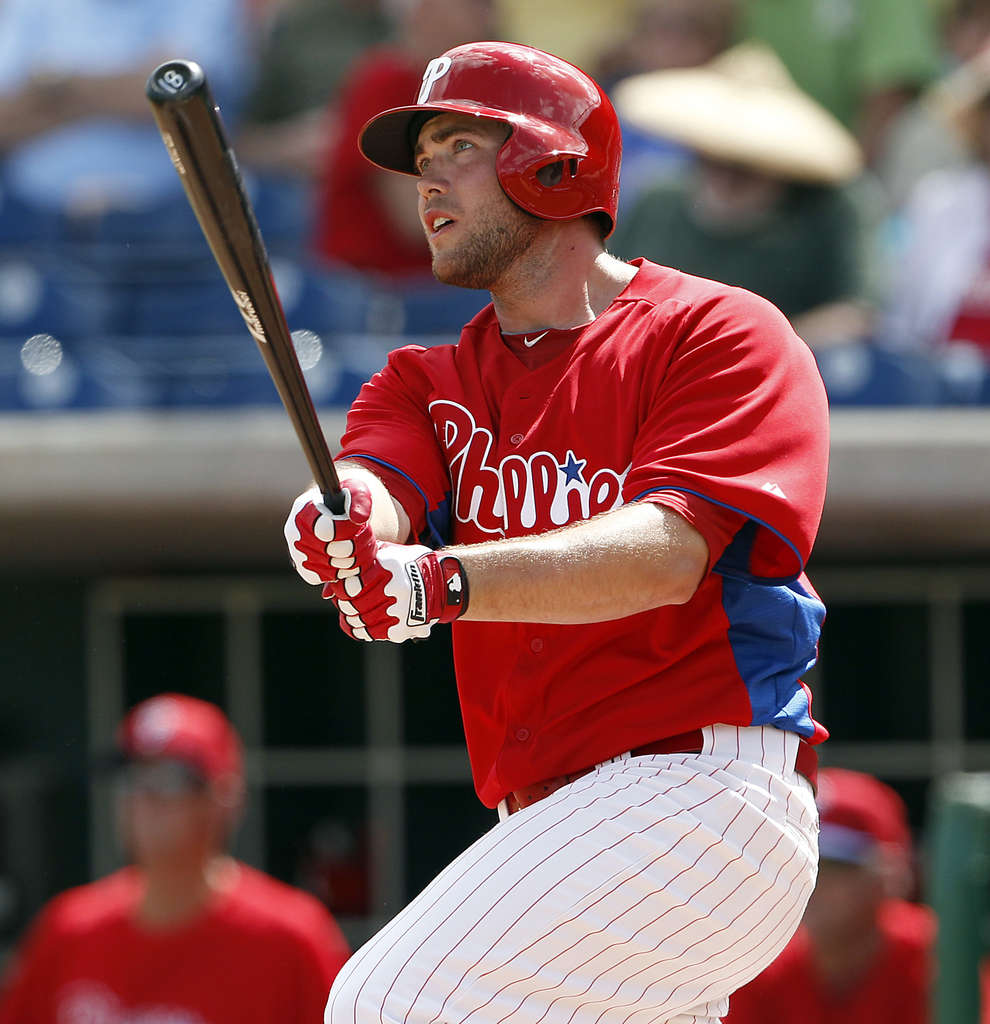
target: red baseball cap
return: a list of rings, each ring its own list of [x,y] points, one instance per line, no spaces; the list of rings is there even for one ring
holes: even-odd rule
[[[188,764],[210,782],[231,775],[243,777],[243,760],[241,742],[229,721],[217,705],[185,695],[166,693],[143,701],[129,712],[119,727],[117,741],[121,753],[127,760],[174,759]]]
[[[858,864],[867,863],[880,850],[904,855],[910,852],[911,835],[904,803],[896,791],[871,775],[841,768],[829,768],[820,770],[817,796],[821,825],[819,840],[819,852],[822,859]]]

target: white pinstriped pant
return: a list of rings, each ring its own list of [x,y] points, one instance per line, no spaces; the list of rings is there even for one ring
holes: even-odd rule
[[[729,994],[761,971],[779,953],[799,923],[816,878],[818,821],[811,785],[793,770],[798,737],[770,727],[717,726],[705,728],[702,753],[618,757],[498,824],[447,867],[407,908],[355,953],[335,980],[326,1009],[325,1024],[660,1024],[705,1024],[726,1014]]]

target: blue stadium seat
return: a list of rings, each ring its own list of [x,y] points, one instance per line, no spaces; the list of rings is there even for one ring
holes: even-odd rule
[[[273,275],[290,330],[305,329],[321,334],[362,332],[368,329],[368,321],[375,297],[375,286],[364,276],[356,273],[328,271],[307,261],[273,257],[271,262]]]
[[[78,337],[107,331],[113,323],[116,312],[113,293],[102,275],[83,265],[62,259],[21,256],[0,257],[0,335],[20,335],[24,337],[38,333],[47,333],[62,337]]]
[[[132,335],[160,336],[164,334],[229,334],[245,330],[243,321],[229,290],[218,269],[214,266],[204,268],[202,275],[191,276],[187,274],[162,272],[152,279],[134,281],[127,288],[128,311],[120,327]]]
[[[152,206],[133,209],[111,209],[92,217],[67,218],[63,231],[65,240],[118,248],[122,256],[134,245],[139,251],[129,253],[132,259],[144,246],[154,250],[166,247],[179,248],[191,247],[207,255],[208,248],[194,213],[183,191],[178,192]]]
[[[922,355],[893,352],[878,345],[867,342],[853,342],[815,352],[816,358],[825,383],[831,405],[877,406],[936,405],[940,398],[939,384],[932,361]]]
[[[0,249],[21,248],[25,246],[43,246],[49,244],[58,238],[60,230],[60,217],[56,211],[27,204],[15,198],[0,180]]]
[[[5,410],[47,412],[71,409],[145,408],[155,405],[149,381],[144,378],[138,366],[122,352],[107,350],[103,344],[77,340],[60,341],[52,336],[27,338],[0,338],[0,408]]]
[[[424,282],[395,289],[393,293],[401,303],[401,333],[422,336],[437,335],[456,338],[463,326],[491,300],[487,290],[473,290],[445,285],[431,279]]]
[[[310,185],[298,178],[258,174],[248,171],[243,174],[246,189],[267,249],[273,255],[283,255],[293,258],[300,258],[306,251],[313,221],[313,193]]]
[[[990,358],[980,347],[967,343],[954,342],[946,346],[934,355],[933,364],[939,385],[941,403],[948,405],[990,405]]]

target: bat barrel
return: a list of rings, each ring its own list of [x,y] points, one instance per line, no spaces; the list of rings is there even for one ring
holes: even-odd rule
[[[249,331],[256,342],[298,436],[315,479],[334,511],[343,509],[343,493],[299,363],[272,276],[265,247],[232,150],[202,67],[192,61],[170,60],[153,70],[145,90],[169,156],[179,175],[188,198]]]

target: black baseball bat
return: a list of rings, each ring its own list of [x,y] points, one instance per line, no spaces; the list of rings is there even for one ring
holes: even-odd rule
[[[344,494],[300,366],[272,275],[266,249],[231,146],[202,67],[190,60],[170,60],[155,68],[145,88],[161,137],[215,258],[250,333],[255,340],[301,444],[312,473],[326,503],[334,512],[343,512]]]

